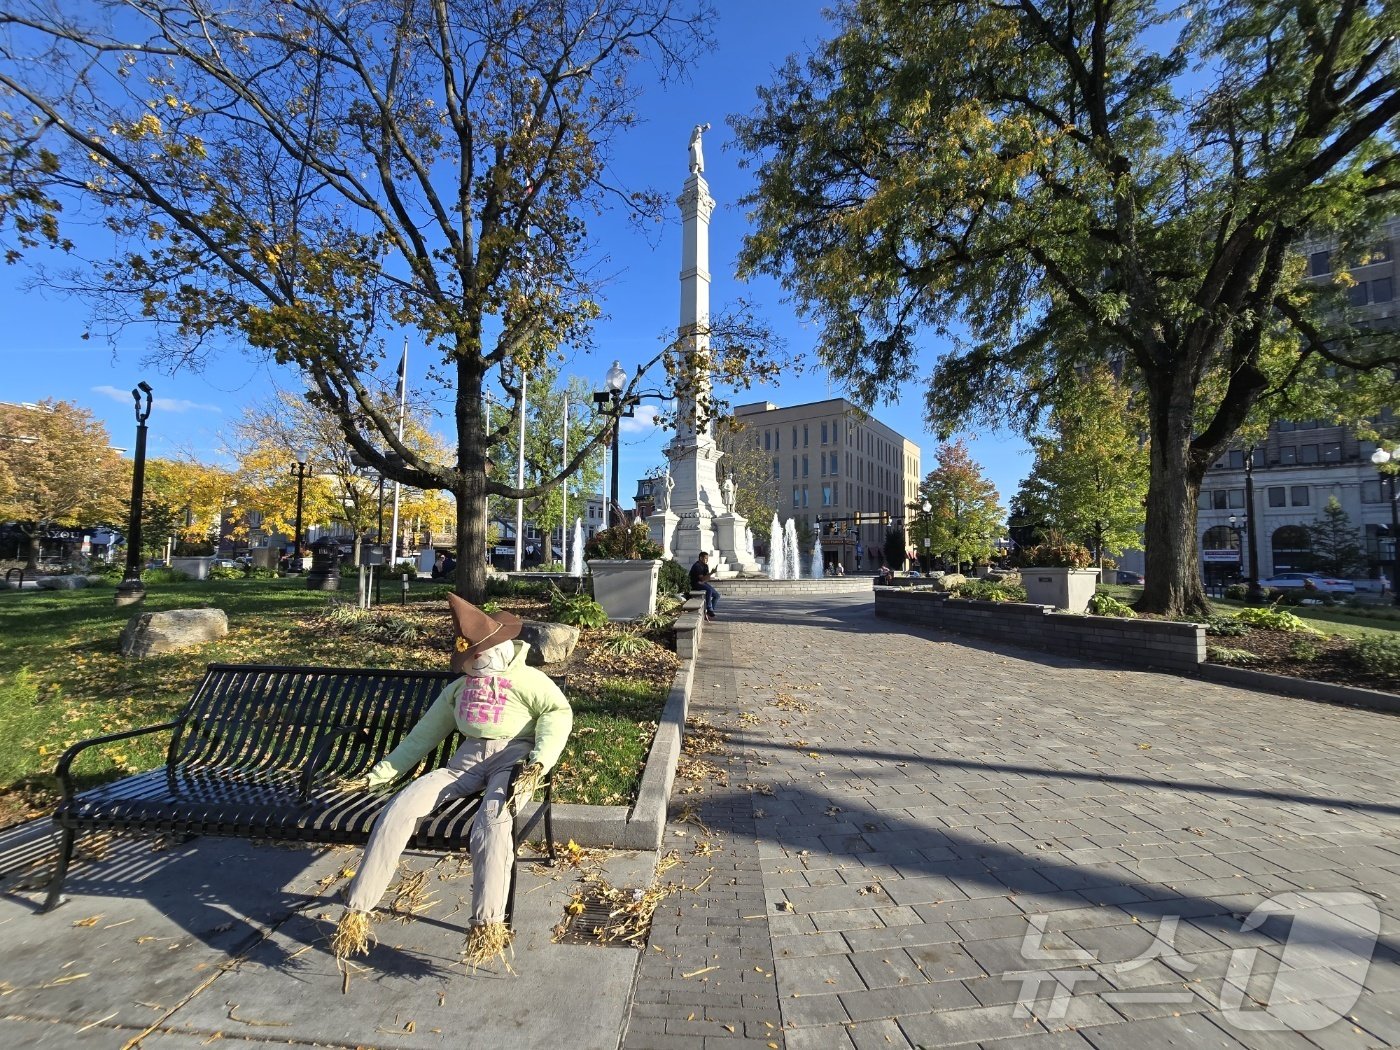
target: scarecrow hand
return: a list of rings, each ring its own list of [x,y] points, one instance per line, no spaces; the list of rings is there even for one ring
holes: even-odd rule
[[[541,763],[535,762],[527,765],[515,778],[512,785],[512,792],[509,804],[510,813],[514,814],[521,802],[529,801],[539,786],[544,775],[544,769]]]
[[[363,776],[339,778],[333,784],[336,790],[345,793],[361,793],[369,790],[370,785],[369,776]]]

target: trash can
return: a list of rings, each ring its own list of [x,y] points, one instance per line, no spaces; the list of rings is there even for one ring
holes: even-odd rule
[[[312,565],[307,577],[307,588],[311,590],[334,591],[339,590],[340,576],[340,561],[339,544],[334,540],[326,538],[312,545]]]

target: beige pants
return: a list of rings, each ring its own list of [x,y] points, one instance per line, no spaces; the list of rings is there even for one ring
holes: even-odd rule
[[[531,739],[465,740],[446,766],[424,774],[397,793],[376,820],[360,868],[347,889],[347,906],[353,910],[369,912],[377,905],[397,868],[399,857],[420,821],[445,802],[486,790],[468,837],[473,871],[472,924],[503,922],[512,864],[512,816],[507,809],[508,787],[512,767],[526,758],[534,745]]]

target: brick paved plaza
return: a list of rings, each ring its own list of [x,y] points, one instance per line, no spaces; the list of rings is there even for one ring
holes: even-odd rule
[[[870,599],[809,596],[794,600],[726,600],[704,640],[692,714],[729,733],[729,757],[711,756],[728,783],[679,779],[665,845],[686,859],[666,877],[701,887],[663,905],[640,969],[624,1045],[632,1050],[699,1047],[892,1048],[982,1044],[999,1048],[1376,1047],[1400,1044],[1400,805],[1395,792],[1400,719],[1149,673],[1090,666],[1022,650],[938,636],[875,620]]]

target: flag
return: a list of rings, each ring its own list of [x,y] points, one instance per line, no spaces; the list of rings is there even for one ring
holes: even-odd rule
[[[402,400],[405,393],[406,375],[408,355],[408,340],[405,336],[403,353],[397,371],[396,398]]]

